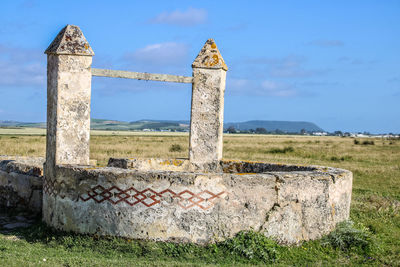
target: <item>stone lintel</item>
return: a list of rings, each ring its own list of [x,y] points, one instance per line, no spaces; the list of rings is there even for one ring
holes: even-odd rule
[[[192,64],[192,68],[196,68],[217,69],[222,69],[226,71],[228,70],[228,68],[223,59],[218,49],[216,44],[213,39],[208,39],[196,58]]]
[[[91,68],[92,76],[107,77],[119,78],[134,79],[140,80],[157,81],[167,82],[186,83],[193,83],[193,77],[180,76],[176,75],[163,74],[147,73],[136,72],[116,70],[103,69]]]
[[[94,53],[79,27],[74,25],[66,25],[59,33],[44,53],[46,54],[69,55],[94,56]]]

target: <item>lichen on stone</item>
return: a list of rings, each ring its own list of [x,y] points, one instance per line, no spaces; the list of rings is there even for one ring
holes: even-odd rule
[[[66,25],[59,33],[47,49],[46,48],[45,54],[81,55],[86,56],[93,56],[94,53],[79,27],[74,25]]]
[[[228,68],[217,47],[213,39],[208,39],[196,58],[192,64],[193,69],[194,68],[199,68],[218,69],[222,69],[226,71],[228,70]]]

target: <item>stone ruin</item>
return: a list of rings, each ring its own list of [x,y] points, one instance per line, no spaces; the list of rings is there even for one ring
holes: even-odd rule
[[[202,244],[219,241],[233,236],[241,230],[254,230],[274,239],[281,244],[297,244],[302,241],[317,239],[333,230],[337,223],[349,218],[352,184],[352,173],[346,170],[331,167],[286,165],[258,162],[223,160],[222,154],[224,95],[227,67],[214,41],[209,38],[192,65],[193,77],[98,69],[90,68],[94,53],[78,26],[66,25],[45,52],[47,56],[47,128],[46,159],[17,157],[0,157],[0,202],[3,206],[22,207],[42,214],[43,221],[48,225],[60,230],[80,233],[162,241],[187,242]],[[89,159],[91,76],[100,76],[187,83],[192,83],[192,96],[189,155],[188,159],[166,159],[110,158],[107,167],[95,167]]]

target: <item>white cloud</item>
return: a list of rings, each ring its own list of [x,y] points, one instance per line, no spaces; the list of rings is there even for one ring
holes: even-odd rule
[[[278,97],[289,97],[300,96],[296,89],[294,85],[281,82],[278,82],[270,80],[257,81],[253,80],[245,79],[233,79],[235,78],[227,80],[227,92],[245,93],[247,94],[264,95]]]
[[[306,60],[302,57],[289,56],[276,61],[270,64],[269,73],[270,76],[275,77],[293,78],[298,77],[304,78],[305,77],[309,77],[317,75],[323,74],[329,71],[328,69],[308,69],[303,66]]]
[[[117,62],[107,58],[105,61],[97,60],[93,67],[109,68],[141,72],[160,73],[166,73],[189,76],[191,72],[189,53],[189,46],[183,43],[173,42],[165,42],[161,43],[149,44],[125,54]],[[112,95],[118,92],[123,92],[147,90],[162,90],[170,88],[179,88],[181,84],[177,85],[169,83],[151,82],[147,82],[123,79],[106,79],[99,77],[94,77],[92,85],[95,91],[103,95]]]
[[[280,83],[273,81],[268,80],[264,80],[261,85],[264,90],[265,88],[266,93],[273,96],[284,97],[289,97],[296,96],[297,94],[296,90],[293,89],[293,86],[284,83]]]
[[[150,20],[151,23],[162,24],[167,24],[183,26],[193,26],[199,24],[205,23],[207,19],[207,11],[204,9],[189,8],[184,11],[177,10],[170,12],[164,12],[158,15],[154,18]]]
[[[188,55],[188,47],[186,44],[173,42],[167,42],[165,43],[160,43],[148,45],[133,52],[125,55],[125,59],[135,63],[155,65],[159,66],[162,65],[168,65],[170,66],[175,65],[179,65],[184,62]]]
[[[232,78],[227,80],[227,88],[229,88],[229,90],[238,91],[242,91],[247,88],[252,86],[250,81],[246,79],[238,79]]]
[[[330,70],[326,69],[306,69],[304,66],[307,60],[304,56],[289,55],[289,56],[278,58],[254,58],[245,60],[246,63],[259,65],[260,66],[265,67],[268,72],[269,76],[274,77],[294,78],[298,77],[303,78],[325,73]]]
[[[45,57],[41,51],[33,50],[22,48],[0,45],[0,87],[9,86],[33,86],[37,87],[45,85],[46,77],[46,71],[45,67],[46,61]]]

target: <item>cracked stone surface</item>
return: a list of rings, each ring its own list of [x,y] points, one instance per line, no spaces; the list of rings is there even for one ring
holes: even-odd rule
[[[91,83],[91,70],[92,56],[48,54],[47,93],[47,117],[46,154],[46,162],[45,173],[52,170],[54,164],[80,164],[89,165],[90,115]]]

